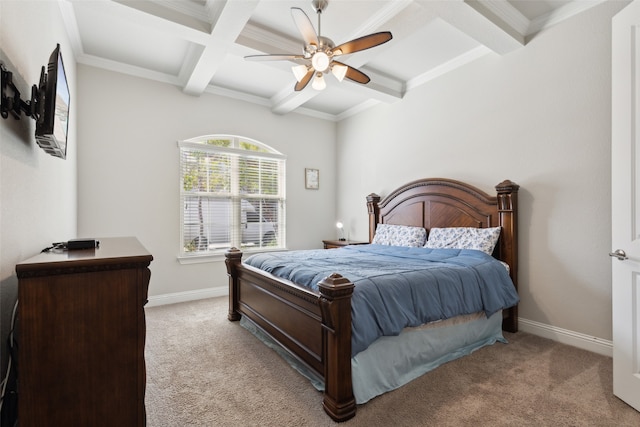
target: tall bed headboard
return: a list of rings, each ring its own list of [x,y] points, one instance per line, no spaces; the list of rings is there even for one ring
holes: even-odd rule
[[[484,228],[502,226],[500,238],[493,253],[494,257],[508,264],[512,280],[517,289],[518,253],[517,210],[517,197],[519,186],[510,180],[506,180],[495,186],[497,196],[491,196],[474,186],[455,180],[440,178],[428,178],[411,182],[395,190],[383,199],[374,193],[367,196],[367,202],[369,218],[369,242],[373,239],[378,223],[394,224],[424,227],[428,231],[433,227],[473,227]],[[517,305],[505,314],[503,329],[510,331],[517,331]]]

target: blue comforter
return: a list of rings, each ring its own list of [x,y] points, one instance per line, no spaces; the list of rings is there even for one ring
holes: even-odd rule
[[[318,282],[333,273],[338,273],[350,280],[355,286],[352,302],[352,356],[364,350],[379,337],[397,335],[406,327],[416,327],[428,322],[484,311],[488,317],[498,311],[518,304],[519,298],[505,267],[497,260],[481,251],[452,249],[434,249],[378,245],[373,244],[348,246],[340,249],[322,250],[310,250],[256,254],[246,259],[244,263],[318,291]]]

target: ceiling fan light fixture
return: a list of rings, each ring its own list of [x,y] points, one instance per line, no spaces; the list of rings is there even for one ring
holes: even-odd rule
[[[348,67],[344,65],[335,63],[331,66],[331,71],[332,73],[336,78],[339,82],[342,82],[347,73]]]
[[[310,82],[315,90],[322,90],[326,88],[324,74],[332,73],[340,83],[345,77],[352,81],[362,84],[368,84],[370,79],[367,75],[357,69],[334,60],[338,56],[350,54],[378,46],[391,40],[393,35],[388,31],[377,32],[348,41],[336,46],[332,40],[327,37],[321,35],[321,16],[328,4],[329,0],[310,0],[316,11],[318,20],[317,32],[306,13],[300,7],[291,7],[291,16],[304,41],[304,46],[301,54],[276,54],[254,55],[245,56],[245,59],[259,61],[267,60],[280,61],[286,60],[301,64],[291,67],[297,82],[294,87],[295,92],[303,90]]]
[[[303,78],[304,78],[308,71],[308,69],[306,65],[299,64],[301,65],[292,66],[292,70],[295,77],[298,82],[301,82]]]
[[[317,72],[312,84],[312,87],[316,90],[320,91],[325,89],[326,87],[326,83],[324,79],[323,75],[321,72]]]
[[[320,72],[324,72],[329,67],[330,61],[328,56],[324,51],[320,51],[315,53],[311,59],[312,65],[316,71]]]

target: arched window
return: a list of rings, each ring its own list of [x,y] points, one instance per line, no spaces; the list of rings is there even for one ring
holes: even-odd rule
[[[256,140],[234,135],[207,135],[179,142],[180,158],[181,244],[181,256],[207,255],[222,253],[231,247],[236,247],[248,252],[271,249],[285,248],[285,156],[268,146]]]

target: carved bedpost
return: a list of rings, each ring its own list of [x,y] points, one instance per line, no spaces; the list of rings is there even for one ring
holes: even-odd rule
[[[240,320],[241,316],[238,311],[238,286],[237,267],[241,262],[242,256],[242,252],[233,246],[232,248],[225,252],[225,262],[229,279],[229,303],[228,320],[232,321],[236,321]]]
[[[498,202],[499,223],[502,228],[504,233],[512,236],[511,239],[502,239],[503,242],[500,248],[502,259],[510,265],[510,276],[517,290],[518,287],[517,277],[518,269],[518,235],[517,212],[518,203],[517,200],[519,185],[509,180],[505,180],[496,186]],[[512,332],[517,332],[518,328],[518,307],[516,306],[508,310],[508,314],[503,320],[503,329]]]
[[[351,297],[353,293],[354,285],[347,279],[335,273],[322,280],[319,284],[320,298],[319,302],[322,315],[324,350],[323,348],[325,388],[323,406],[328,415],[337,422],[345,421],[355,416],[356,410],[355,399],[353,395],[351,367],[351,338],[352,334],[351,315]]]
[[[379,220],[379,208],[378,204],[382,198],[380,196],[374,193],[372,193],[366,197],[369,219],[369,242],[372,242],[373,238],[375,234],[376,227]]]

